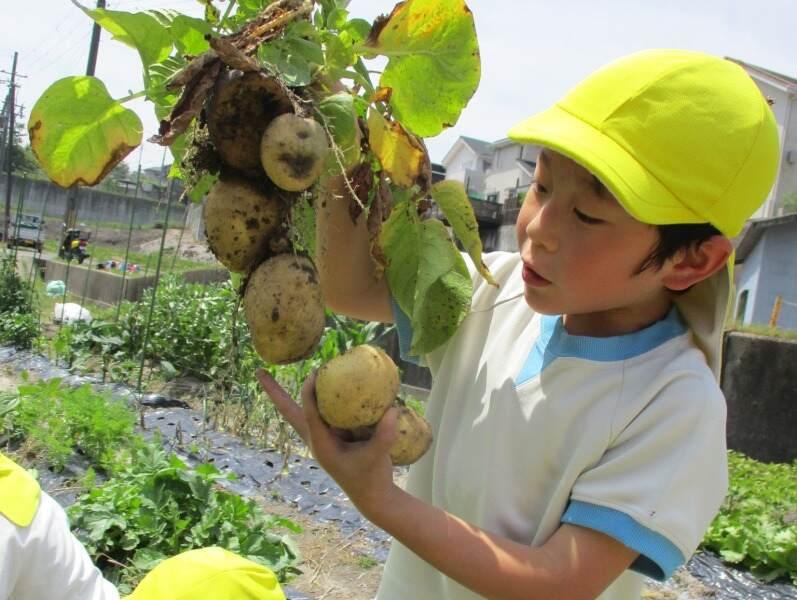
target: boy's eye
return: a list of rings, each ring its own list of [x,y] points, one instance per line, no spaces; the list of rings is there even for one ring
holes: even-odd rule
[[[537,181],[533,181],[531,184],[532,189],[537,193],[543,194],[547,192],[547,189]]]
[[[589,216],[575,208],[573,210],[577,218],[583,222],[587,224],[599,224],[605,222],[601,219],[599,219]]]

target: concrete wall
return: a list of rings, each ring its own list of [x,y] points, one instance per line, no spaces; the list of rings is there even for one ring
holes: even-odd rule
[[[134,224],[139,225],[152,225],[164,220],[167,202],[119,195],[90,188],[80,187],[77,195],[78,221],[90,226],[97,221],[104,222],[129,223],[135,207],[135,215]],[[21,178],[15,176],[12,183],[12,212],[15,214],[21,194],[23,203],[22,212],[41,216],[44,209],[45,220],[56,220],[61,223],[65,215],[68,191],[48,181]],[[169,219],[171,223],[181,226],[185,217],[185,207],[177,203],[177,196],[174,196]],[[0,178],[0,198],[5,198],[6,178]]]
[[[143,296],[144,290],[154,286],[156,279],[154,275],[143,277],[139,276],[125,277],[123,286],[123,277],[117,274],[95,269],[89,269],[74,262],[69,265],[68,274],[66,264],[57,261],[44,261],[44,278],[46,282],[57,280],[66,281],[69,292],[99,303],[110,305],[116,305],[119,301],[121,295],[122,300],[137,301]],[[190,283],[205,283],[225,281],[229,278],[229,272],[225,269],[204,269],[184,273],[183,278]]]
[[[725,336],[724,363],[721,384],[728,403],[727,435],[729,447],[762,461],[790,462],[797,458],[797,378],[794,373],[797,362],[797,342],[731,332]]]

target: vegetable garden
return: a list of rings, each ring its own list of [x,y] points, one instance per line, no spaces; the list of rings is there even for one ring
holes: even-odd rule
[[[158,562],[185,549],[218,544],[272,568],[288,584],[309,569],[294,538],[302,529],[294,518],[265,511],[260,501],[234,492],[236,474],[211,463],[212,449],[201,435],[163,434],[152,419],[159,406],[191,411],[203,432],[213,430],[234,436],[258,451],[279,453],[274,478],[257,486],[262,497],[276,480],[311,467],[306,452],[263,397],[254,372],[264,367],[295,397],[306,376],[323,365],[345,365],[346,357],[366,349],[394,383],[386,398],[374,398],[374,416],[350,415],[335,424],[363,437],[399,394],[411,442],[393,457],[395,465],[412,463],[428,446],[422,402],[399,391],[399,375],[389,357],[378,349],[393,332],[391,326],[352,320],[324,310],[316,264],[324,251],[315,238],[315,218],[326,202],[344,201],[318,181],[338,181],[353,219],[366,214],[372,259],[413,324],[412,352],[425,353],[447,341],[469,310],[472,287],[459,247],[482,266],[477,222],[463,186],[450,180],[432,184],[429,158],[422,140],[454,124],[479,83],[480,65],[473,15],[461,0],[407,0],[373,24],[348,14],[346,0],[206,0],[204,20],[171,11],[127,12],[80,7],[88,17],[141,56],[143,90],[114,100],[99,79],[73,76],[54,82],[32,109],[29,124],[32,147],[46,174],[61,187],[94,185],[143,141],[141,120],[123,104],[142,95],[152,103],[161,128],[150,140],[169,148],[173,159],[170,177],[184,181],[184,201],[203,202],[208,245],[231,276],[223,283],[188,284],[180,274],[193,266],[179,263],[179,245],[169,257],[164,246],[172,198],[168,198],[159,253],[152,256],[155,283],[139,301],[100,307],[65,289],[59,301],[75,300],[92,308],[92,321],[50,324],[50,307],[34,268],[19,268],[17,250],[5,252],[0,263],[0,343],[7,347],[6,363],[16,356],[46,356],[49,365],[89,382],[74,387],[66,378],[37,375],[0,396],[0,444],[23,463],[53,476],[67,493],[73,529],[105,574],[127,592]],[[729,563],[739,563],[766,582],[777,581],[779,598],[797,598],[788,581],[797,584],[797,465],[765,465],[731,453],[731,493],[703,543]],[[430,198],[440,207],[450,226],[422,216]],[[361,554],[363,571],[383,560],[383,553]],[[318,385],[333,387],[358,370],[342,366],[342,374]],[[375,83],[369,61],[379,57],[384,65]],[[347,515],[354,509],[338,497],[333,504]],[[192,381],[191,393],[177,399],[184,381]],[[330,424],[339,416],[334,405],[324,417]],[[481,275],[492,284],[490,272],[481,266]],[[133,256],[128,239],[124,262]]]

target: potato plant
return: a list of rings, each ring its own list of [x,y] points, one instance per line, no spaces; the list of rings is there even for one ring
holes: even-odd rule
[[[282,255],[294,256],[310,271],[324,248],[315,248],[311,228],[296,225],[297,211],[306,217],[306,206],[325,202],[323,181],[332,177],[344,181],[344,199],[353,218],[367,218],[373,258],[401,308],[411,317],[414,331],[412,351],[419,354],[434,350],[451,336],[469,308],[472,282],[464,260],[442,222],[420,215],[430,195],[437,203],[482,276],[493,282],[481,259],[481,244],[473,211],[462,185],[449,181],[431,185],[430,161],[423,140],[453,125],[475,91],[480,77],[480,60],[473,15],[462,0],[406,0],[372,23],[348,14],[347,0],[207,0],[203,20],[171,10],[131,12],[80,7],[91,19],[141,55],[144,89],[121,99],[113,99],[99,78],[70,76],[53,83],[32,108],[28,126],[33,150],[47,175],[60,186],[95,185],[143,140],[141,119],[123,104],[142,95],[153,104],[161,126],[148,140],[170,147],[174,160],[170,176],[183,178],[189,197],[197,202],[208,195],[204,211],[209,245],[223,264],[239,275],[250,325],[257,324],[257,349],[269,363],[297,360],[312,348],[284,354],[272,348],[302,346],[298,340],[277,339],[298,331],[292,326],[321,294],[310,276],[300,298],[267,315],[274,323],[266,328],[263,303],[287,284],[273,276],[267,283],[245,284],[265,262]],[[375,83],[368,62],[379,57],[388,59]],[[318,330],[301,336],[318,341],[323,326],[319,318],[309,320]]]

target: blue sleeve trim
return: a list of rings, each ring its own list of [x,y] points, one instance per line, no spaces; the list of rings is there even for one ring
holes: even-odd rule
[[[410,318],[401,308],[391,295],[390,301],[395,323],[397,329],[400,355],[403,360],[417,365],[421,365],[421,357],[416,355],[411,355],[410,351],[413,332]]]
[[[562,523],[573,524],[599,531],[619,541],[628,547],[641,553],[630,568],[635,571],[659,581],[663,581],[670,577],[675,570],[685,562],[685,558],[679,549],[667,538],[641,525],[631,517],[621,511],[580,501],[571,501],[561,520]]]

